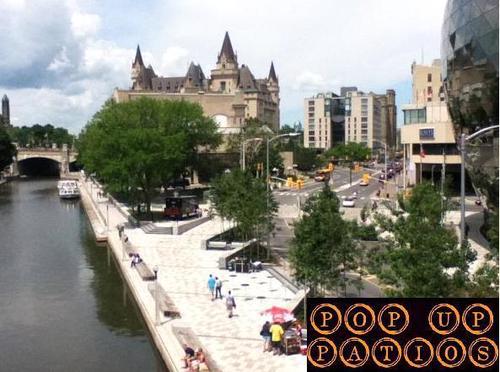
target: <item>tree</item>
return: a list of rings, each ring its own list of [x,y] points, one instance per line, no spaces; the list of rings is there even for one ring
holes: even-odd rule
[[[220,144],[220,136],[217,132],[217,127],[214,121],[204,116],[201,106],[183,101],[164,101],[143,98],[125,103],[107,102],[82,131],[78,142],[79,160],[88,172],[94,172],[102,179],[109,191],[125,193],[131,201],[144,202],[150,214],[151,199],[155,189],[180,176],[187,168],[196,166],[198,150],[203,147],[209,148]]]
[[[16,148],[12,143],[10,138],[8,134],[4,129],[0,127],[0,172],[6,167],[12,163],[12,160],[16,153]]]
[[[248,171],[243,171],[236,169],[217,178],[211,183],[210,198],[211,202],[218,215],[225,219],[232,220],[237,224],[237,228],[242,238],[246,240],[252,238],[260,237],[260,233],[266,232],[271,223],[272,216],[277,212],[277,206],[271,195],[269,206],[269,214],[266,199],[267,194],[266,185],[261,179],[257,179]]]
[[[412,191],[412,195],[409,200],[402,203],[404,212],[393,222],[389,219],[377,215],[377,221],[395,237],[388,241],[387,250],[381,253],[383,257],[380,261],[385,263],[380,278],[392,287],[387,291],[387,295],[406,297],[446,297],[464,295],[467,284],[467,274],[468,264],[475,258],[467,245],[460,245],[454,231],[441,224],[442,213],[440,193],[430,184],[424,183],[416,186]]]
[[[363,144],[352,142],[345,144],[341,144],[334,147],[330,149],[324,153],[324,157],[328,159],[335,157],[336,159],[340,159],[352,161],[365,161],[370,158],[371,154],[371,150],[367,146]]]
[[[341,287],[345,296],[348,283],[354,281],[347,277],[346,273],[357,268],[361,256],[359,246],[353,239],[351,224],[343,219],[339,210],[340,202],[335,193],[331,191],[326,185],[321,192],[308,199],[304,207],[304,217],[295,226],[295,234],[290,252],[290,259],[297,281],[310,286],[316,294],[320,286],[329,289]]]

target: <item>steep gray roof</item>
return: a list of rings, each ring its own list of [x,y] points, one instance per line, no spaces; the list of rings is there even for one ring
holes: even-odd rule
[[[228,32],[226,31],[222,47],[220,52],[218,56],[218,62],[220,62],[221,56],[225,55],[227,60],[235,62],[236,60],[235,54],[230,40]]]
[[[136,54],[135,59],[133,64],[137,64],[138,63],[140,65],[144,65],[140,49],[139,45],[137,45]]]
[[[152,80],[152,89],[155,91],[162,91],[170,93],[175,93],[180,92],[180,89],[184,87],[185,77],[154,77]]]
[[[277,82],[278,80],[275,71],[273,62],[271,62],[271,65],[269,73],[268,80]]]
[[[256,89],[255,79],[253,75],[247,65],[242,65],[239,72],[238,83],[238,87],[245,90],[250,89]]]
[[[205,77],[200,65],[195,64],[191,62],[185,77],[187,81],[191,80],[190,81],[193,85],[198,86],[203,86],[203,82],[205,79]]]

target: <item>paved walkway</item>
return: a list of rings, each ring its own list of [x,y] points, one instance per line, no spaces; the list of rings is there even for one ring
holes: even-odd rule
[[[118,261],[124,273],[130,280],[144,316],[158,344],[167,348],[177,370],[181,365],[182,348],[173,335],[171,326],[191,328],[202,344],[204,349],[222,370],[227,371],[239,370],[280,371],[302,371],[306,369],[306,357],[301,355],[277,356],[262,352],[262,341],[259,334],[263,320],[260,315],[261,311],[274,305],[288,307],[301,296],[290,291],[266,271],[248,274],[244,273],[235,273],[218,269],[218,259],[225,252],[217,251],[208,251],[201,248],[201,241],[223,231],[222,221],[213,219],[181,235],[154,235],[146,234],[140,229],[126,229],[125,231],[135,249],[150,267],[157,265],[159,281],[180,311],[182,318],[173,320],[164,318],[160,326],[154,326],[154,301],[147,288],[147,283],[142,281],[130,266],[128,257]],[[109,237],[118,258],[122,257],[116,225],[127,221],[121,212],[104,198],[97,198],[97,188],[93,187],[92,198],[103,225],[108,219],[110,228]],[[207,281],[209,273],[223,279],[223,296],[229,289],[233,292],[237,306],[234,317],[229,320],[223,300],[211,301],[207,288]],[[82,197],[88,197],[90,193],[90,182],[82,190]]]

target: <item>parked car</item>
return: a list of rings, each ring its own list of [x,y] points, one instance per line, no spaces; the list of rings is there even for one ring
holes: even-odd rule
[[[350,197],[347,197],[343,200],[342,205],[344,207],[354,207],[355,205],[355,199],[353,197],[349,196]]]
[[[362,186],[367,186],[369,185],[369,181],[368,181],[364,179],[362,179],[359,185]]]

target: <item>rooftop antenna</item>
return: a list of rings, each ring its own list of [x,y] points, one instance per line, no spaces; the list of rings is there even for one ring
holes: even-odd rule
[[[424,62],[424,50],[422,46],[421,51],[421,63],[423,66]]]

